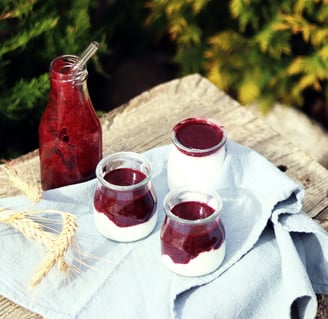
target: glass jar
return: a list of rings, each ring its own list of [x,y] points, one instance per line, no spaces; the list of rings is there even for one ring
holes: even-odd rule
[[[79,57],[71,55],[64,55],[56,58],[51,62],[49,71],[50,85],[50,93],[48,103],[39,125],[39,147],[41,178],[41,182],[43,190],[49,189],[85,181],[94,177],[96,166],[102,157],[102,130],[101,125],[89,96],[87,85],[87,77],[88,73],[85,66],[73,74],[72,67]]]
[[[226,151],[225,145],[227,138],[225,128],[219,123],[211,119],[203,117],[195,117],[185,119],[178,123],[173,127],[171,137],[173,145],[168,158],[167,169],[167,175],[168,185],[170,190],[183,186],[202,186],[206,188],[215,189],[218,179],[218,177],[224,162]]]
[[[142,155],[132,152],[119,152],[108,156],[101,160],[97,166],[96,171],[98,182],[94,197],[94,215],[95,223],[100,233],[104,236],[115,241],[126,242],[138,240],[145,237],[151,233],[157,222],[157,199],[151,183],[152,171],[152,167],[147,158]]]
[[[182,187],[168,193],[164,199],[164,204],[165,218],[162,226],[160,235],[161,241],[161,253],[162,259],[167,268],[178,274],[186,276],[199,276],[207,274],[217,269],[221,264],[225,255],[225,231],[220,216],[222,205],[221,197],[217,193],[208,190],[186,187]]]

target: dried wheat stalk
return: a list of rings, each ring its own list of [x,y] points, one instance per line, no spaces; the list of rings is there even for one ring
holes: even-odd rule
[[[31,287],[37,286],[41,281],[58,262],[59,261],[63,261],[65,254],[72,243],[77,228],[76,217],[70,213],[58,212],[61,214],[63,221],[63,225],[61,233],[58,236],[55,244],[50,250],[44,259],[39,266],[32,278],[30,282]]]
[[[20,211],[6,210],[0,207],[0,223],[4,223],[9,225],[20,231],[23,235],[39,244],[47,247],[49,251],[44,259],[41,263],[31,279],[30,284],[32,288],[37,286],[47,275],[52,268],[56,265],[63,271],[67,271],[69,267],[64,258],[67,251],[72,244],[77,228],[76,217],[69,213],[55,210],[35,211]],[[46,231],[42,226],[42,225],[29,218],[31,214],[43,213],[60,214],[62,221],[62,227],[61,231],[57,236],[53,233]]]
[[[55,234],[48,232],[43,229],[42,225],[34,221],[29,218],[23,213],[19,213],[11,216],[11,218],[3,222],[13,227],[22,233],[26,237],[31,240],[35,241],[38,245],[42,246],[46,246],[46,248],[51,249],[55,244],[56,238]],[[58,265],[60,270],[66,272],[69,266],[65,263],[64,257],[58,259]]]
[[[72,243],[77,229],[77,222],[75,216],[67,212],[53,210],[35,211],[18,211],[8,210],[0,207],[0,223],[5,223],[15,228],[23,234],[27,238],[34,241],[42,247],[48,249],[48,252],[32,277],[30,283],[30,287],[36,287],[47,275],[54,266],[58,265],[59,269],[66,272],[70,269],[74,271],[79,271],[76,266],[68,265],[64,258],[70,246],[79,251],[80,256],[86,256],[89,258],[95,258],[81,251],[76,242]],[[19,190],[34,202],[40,201],[42,194],[40,183],[34,174],[33,167],[28,164],[20,164],[16,167],[13,161],[8,161],[0,167],[6,171],[7,178],[15,188]],[[62,228],[60,233],[56,234],[52,231],[47,231],[41,224],[30,218],[31,215],[41,214],[48,214],[47,213],[60,215],[62,220]],[[85,266],[89,266],[81,260],[79,260],[80,265]],[[44,218],[44,221],[50,222],[50,219]]]
[[[20,167],[16,166],[12,161],[6,161],[4,165],[1,166],[4,171],[6,172],[7,178],[17,190],[19,190],[29,198],[33,201],[36,202],[40,201],[42,194],[41,187],[36,177],[32,166],[27,164],[20,164]]]

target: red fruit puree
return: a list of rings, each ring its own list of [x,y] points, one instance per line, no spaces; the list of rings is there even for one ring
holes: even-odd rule
[[[97,188],[94,198],[94,206],[97,211],[103,213],[113,222],[120,227],[125,227],[143,223],[150,219],[156,211],[156,200],[149,188],[147,184],[133,189],[119,190],[104,186]],[[146,177],[146,175],[140,171],[129,168],[120,168],[107,172],[104,178],[107,182],[117,186],[126,186],[135,185],[143,181]]]
[[[189,118],[177,124],[173,129],[173,133],[177,141],[184,147],[188,149],[205,150],[209,149],[214,148],[213,152],[217,150],[215,146],[219,145],[223,137],[223,132],[220,127],[213,122],[210,122],[203,118]]]
[[[76,59],[74,56],[62,56],[53,60],[50,66],[50,81],[51,87],[49,99],[46,109],[41,119],[39,127],[39,146],[42,189],[46,190],[87,180],[95,176],[95,169],[102,156],[102,132],[100,122],[96,114],[89,96],[86,82],[87,72],[84,68],[77,76],[69,72]]]
[[[170,256],[175,263],[187,264],[192,259],[198,256],[200,253],[214,249],[218,249],[225,240],[225,232],[223,226],[219,217],[218,217],[210,222],[202,224],[184,224],[169,218],[166,215],[161,232],[161,237],[162,253]],[[205,203],[194,201],[187,201],[175,205],[171,211],[175,215],[183,219],[192,220],[204,219],[214,213],[214,209]]]

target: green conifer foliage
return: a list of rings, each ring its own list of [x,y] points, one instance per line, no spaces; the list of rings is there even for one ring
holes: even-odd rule
[[[160,21],[164,26],[160,31],[165,32],[165,28],[177,46],[175,61],[181,65],[182,74],[193,72],[198,72],[206,76],[220,88],[233,94],[241,103],[246,104],[256,101],[261,103],[264,110],[270,108],[275,101],[296,106],[302,106],[304,91],[308,89],[323,93],[328,99],[328,4],[327,0],[291,0],[275,1],[243,0],[217,1],[203,0],[158,0],[149,2],[150,13],[147,22],[154,24]]]
[[[174,61],[180,69],[180,76],[197,72],[202,74],[226,92],[231,94],[242,103],[260,102],[264,110],[268,109],[277,101],[295,106],[302,106],[304,101],[304,92],[309,90],[320,92],[328,101],[328,0],[293,0],[271,1],[249,0],[117,0],[103,1],[80,0],[0,0],[0,157],[12,157],[16,155],[14,149],[8,150],[3,147],[8,139],[24,142],[24,138],[32,135],[37,141],[37,126],[47,101],[49,89],[48,70],[51,59],[62,54],[80,54],[93,39],[102,43],[99,51],[107,52],[106,41],[126,50],[127,46],[121,46],[123,40],[142,55],[150,51],[161,34],[169,35],[175,47]],[[93,59],[92,67],[102,73],[98,53]],[[20,154],[28,151],[20,147]],[[109,11],[99,9],[100,4]],[[116,54],[121,54],[122,50],[115,50]],[[99,15],[91,15],[97,11]]]

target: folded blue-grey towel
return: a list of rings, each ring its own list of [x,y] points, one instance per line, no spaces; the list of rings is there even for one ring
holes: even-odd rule
[[[153,149],[145,153],[152,163],[154,170],[152,182],[158,198],[158,226],[148,238],[132,243],[117,243],[103,237],[98,233],[93,220],[93,198],[96,180],[44,192],[42,200],[36,205],[23,196],[0,199],[0,207],[11,209],[57,209],[77,214],[79,228],[75,238],[84,254],[74,251],[67,261],[73,263],[75,271],[65,275],[56,268],[33,290],[28,289],[29,280],[44,256],[38,247],[15,230],[0,223],[0,294],[49,319],[122,318],[126,319],[181,318],[203,319],[222,318],[289,318],[297,313],[300,318],[314,318],[317,310],[316,293],[328,294],[328,233],[302,211],[303,189],[255,151],[228,140],[226,159],[216,188],[223,200],[222,218],[226,232],[226,256],[220,268],[213,273],[200,277],[185,277],[177,275],[166,269],[161,260],[159,231],[164,218],[162,203],[167,192],[166,169],[167,158],[171,145]]]

